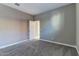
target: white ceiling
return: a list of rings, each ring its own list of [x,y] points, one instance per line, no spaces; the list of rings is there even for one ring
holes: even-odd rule
[[[16,9],[27,13],[32,15],[36,15],[42,13],[43,13],[50,10],[61,7],[69,4],[70,3],[20,3],[19,2],[20,6],[17,6],[13,3],[4,3],[4,5],[9,6]]]

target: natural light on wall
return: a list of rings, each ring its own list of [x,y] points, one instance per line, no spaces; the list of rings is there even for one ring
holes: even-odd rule
[[[61,27],[62,21],[61,16],[62,18],[61,13],[58,13],[52,16],[54,17],[51,18],[51,22],[53,23],[51,23],[53,27],[56,31],[59,31]]]

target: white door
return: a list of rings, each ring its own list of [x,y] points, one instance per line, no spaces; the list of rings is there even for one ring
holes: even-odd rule
[[[32,40],[39,40],[40,38],[40,21],[29,21],[29,39]]]

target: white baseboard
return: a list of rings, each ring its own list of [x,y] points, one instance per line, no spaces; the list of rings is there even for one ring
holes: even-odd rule
[[[77,47],[76,48],[78,55],[79,57],[79,51]]]
[[[67,44],[56,42],[48,40],[42,39],[40,39],[40,40],[52,43],[58,44],[71,47],[76,48],[78,54],[79,56],[79,51],[77,47],[77,46]],[[21,41],[11,44],[3,46],[0,47],[0,49],[6,48],[14,45],[19,44],[25,42],[27,42],[27,40],[22,40],[24,41]]]
[[[58,44],[71,47],[76,48],[76,46],[75,45],[71,45],[58,42],[48,40],[42,39],[40,39],[40,40],[52,43]]]
[[[75,48],[78,54],[79,57],[79,51],[77,47],[77,46],[66,44],[58,42],[46,40],[44,39],[40,39],[40,40],[52,43],[58,44],[71,47]]]
[[[12,44],[1,46],[0,45],[0,49],[6,48],[14,45],[19,44],[28,40],[22,40],[24,41],[20,41]]]

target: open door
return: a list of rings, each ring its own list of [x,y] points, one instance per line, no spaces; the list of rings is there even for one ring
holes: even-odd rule
[[[39,40],[40,38],[40,21],[29,21],[29,39],[32,40]]]

